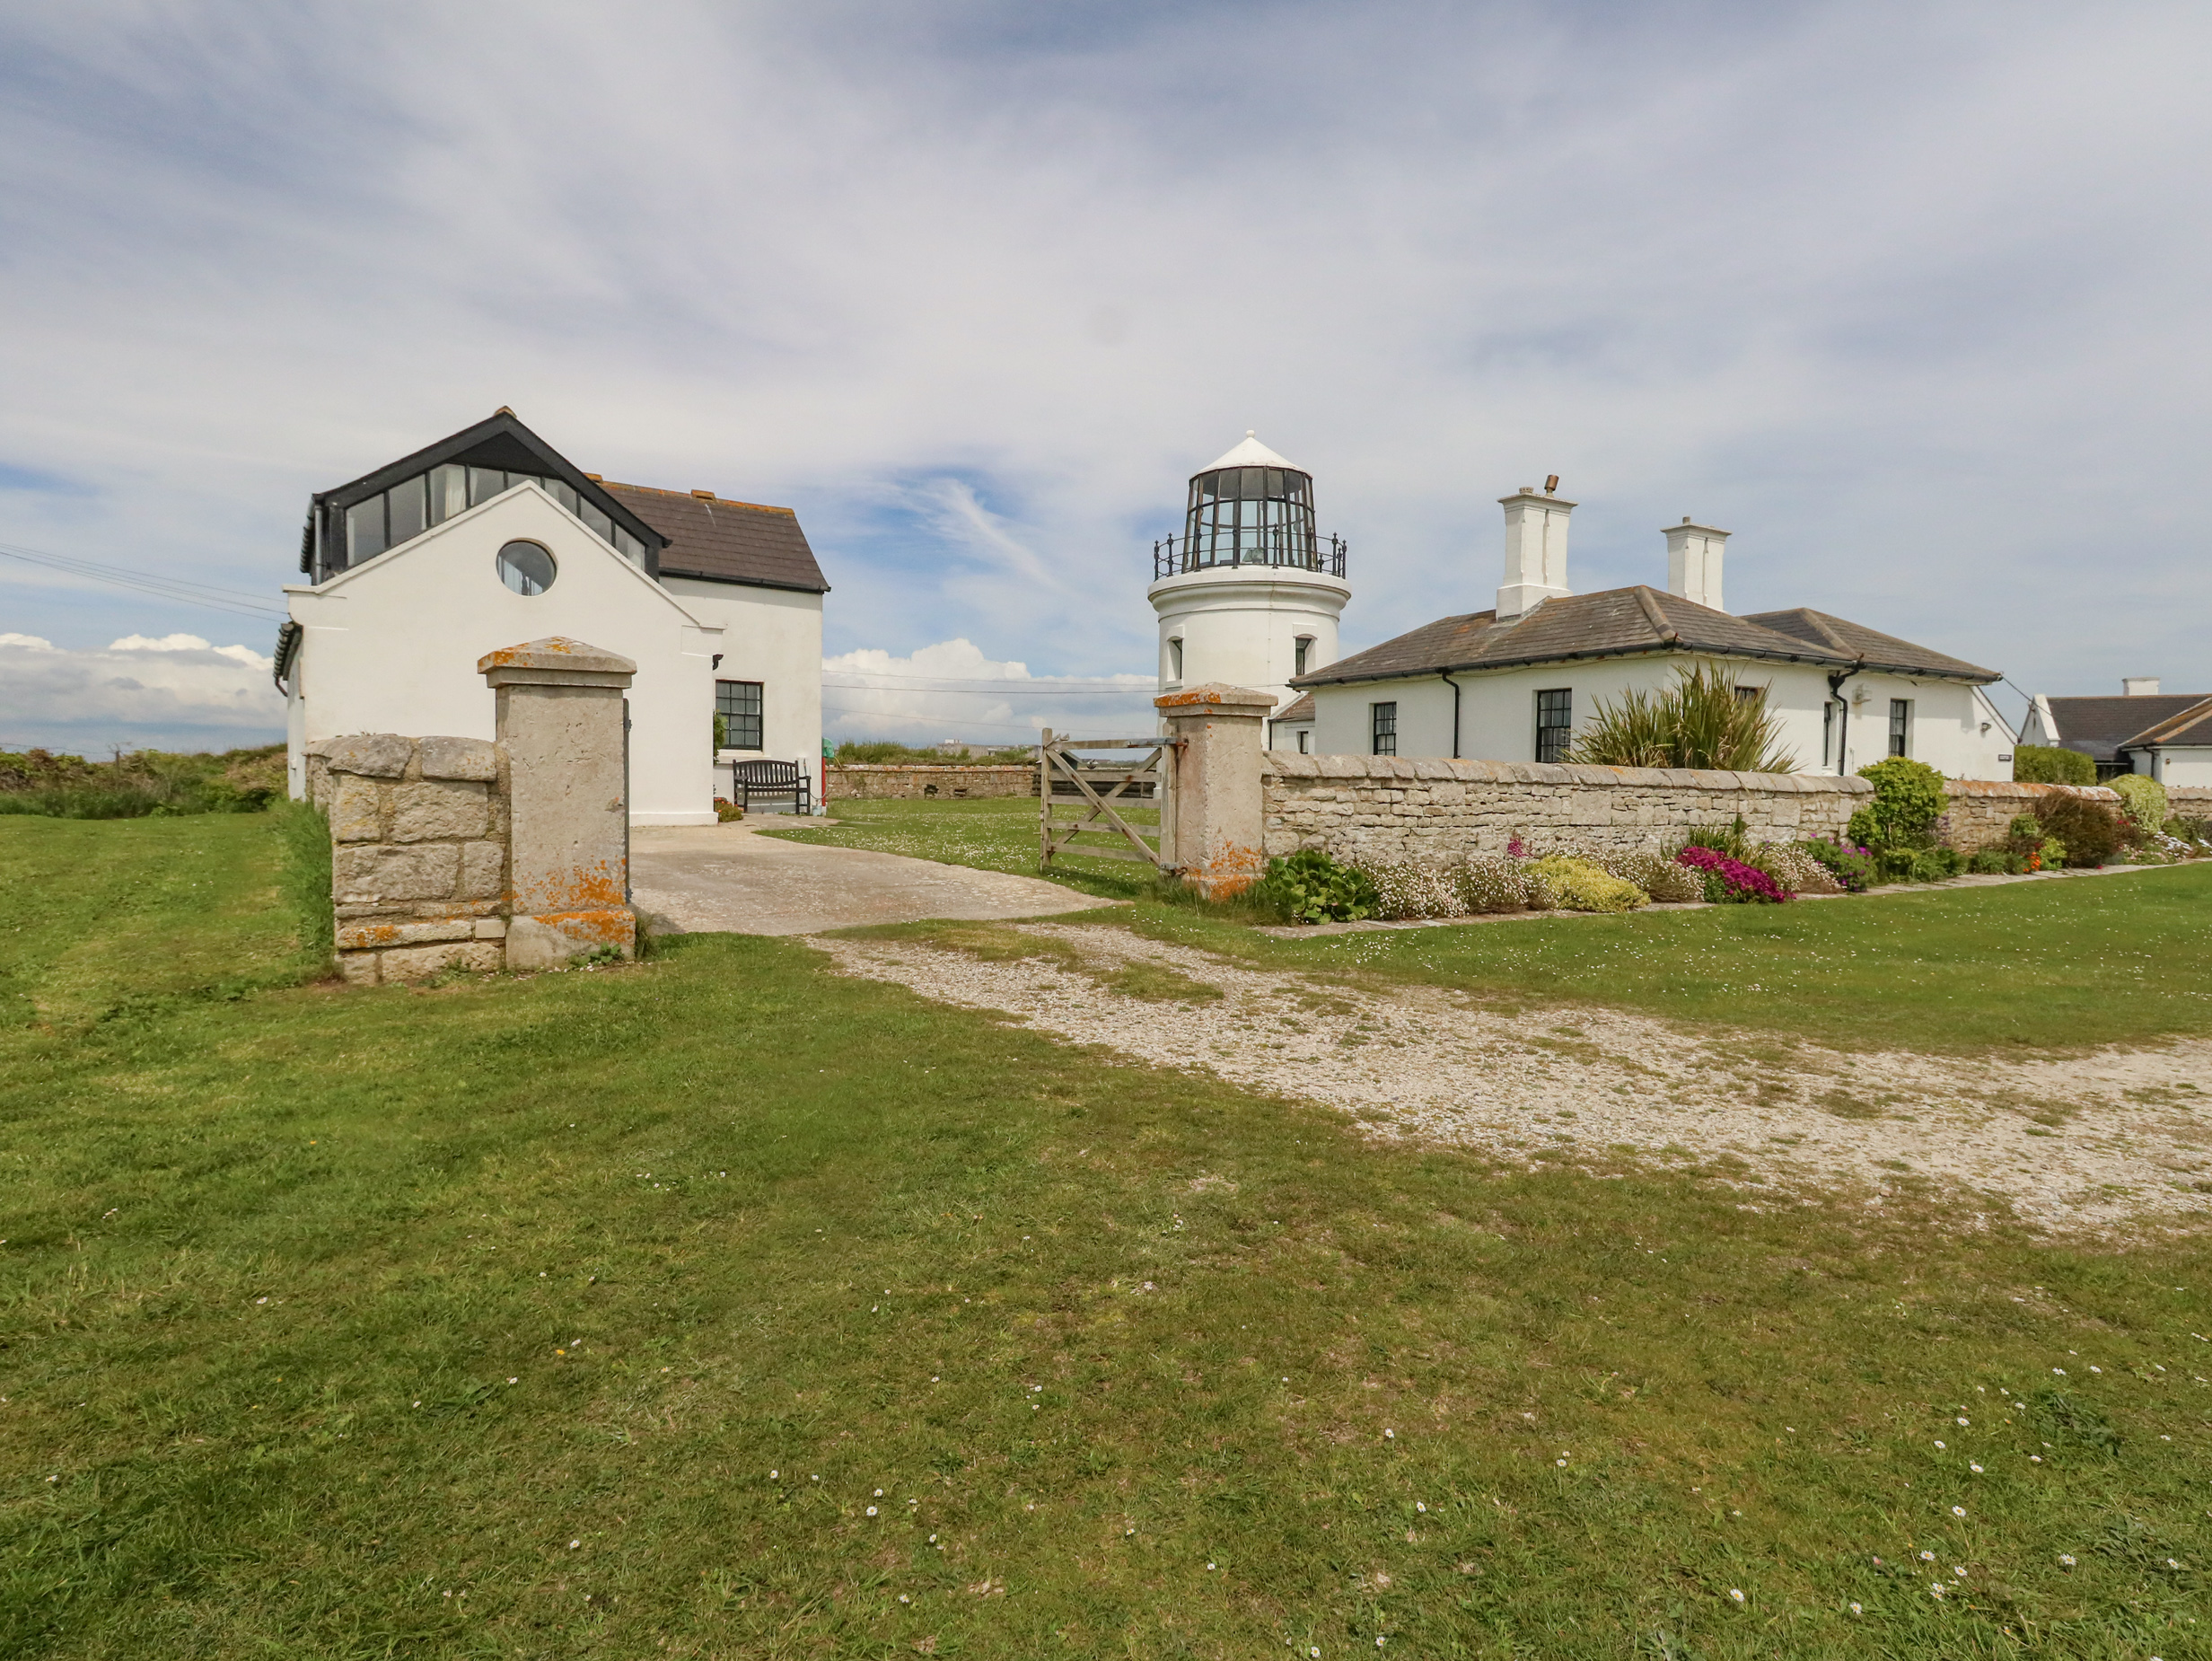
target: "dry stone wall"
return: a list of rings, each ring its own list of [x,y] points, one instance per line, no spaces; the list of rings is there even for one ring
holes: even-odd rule
[[[1516,837],[1535,856],[1559,848],[1666,852],[1693,826],[1727,824],[1741,815],[1751,840],[1769,841],[1843,837],[1852,813],[1873,798],[1873,784],[1856,776],[1632,769],[1358,756],[1304,756],[1270,751],[1261,764],[1266,853],[1272,857],[1314,847],[1339,857],[1448,863],[1473,855],[1501,855]],[[2032,812],[2036,797],[2065,790],[2116,806],[2119,799],[2110,788],[1955,780],[1945,785],[1950,804],[1936,828],[1939,840],[1967,852],[2003,842],[2013,817]]]
[[[1502,855],[1516,837],[1532,854],[1570,848],[1667,852],[1691,826],[1729,823],[1740,814],[1751,839],[1763,841],[1840,836],[1853,812],[1872,797],[1872,784],[1856,777],[1608,768],[1469,760],[1268,753],[1261,768],[1266,853],[1272,857],[1314,847],[1339,857],[1448,863],[1473,855]]]
[[[1036,795],[1036,768],[1025,765],[892,764],[830,763],[826,766],[826,799],[965,799]]]
[[[311,743],[307,747],[308,798],[329,817],[333,842],[333,893],[338,965],[347,980],[360,984],[420,980],[447,969],[496,970],[505,964],[509,814],[499,749],[489,742],[460,738],[359,734]]]
[[[1968,853],[2005,842],[2013,818],[2033,813],[2037,798],[2059,792],[2082,795],[2117,810],[2120,797],[2110,787],[2000,781],[1948,780],[1945,788],[1950,802],[1936,826],[1936,838],[1945,845]]]

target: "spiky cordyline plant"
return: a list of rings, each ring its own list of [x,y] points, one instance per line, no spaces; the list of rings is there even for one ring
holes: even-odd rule
[[[1616,702],[1600,701],[1567,758],[1576,764],[1789,773],[1797,770],[1797,757],[1779,747],[1779,720],[1768,707],[1765,687],[1757,688],[1757,696],[1741,696],[1730,672],[1720,664],[1701,662],[1690,666],[1677,665],[1675,685],[1653,693],[1629,688]]]

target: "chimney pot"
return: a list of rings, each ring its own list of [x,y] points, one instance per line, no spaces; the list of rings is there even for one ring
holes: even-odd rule
[[[1669,564],[1668,592],[1713,610],[1723,611],[1723,563],[1725,545],[1731,532],[1697,524],[1686,515],[1680,525],[1664,528]]]

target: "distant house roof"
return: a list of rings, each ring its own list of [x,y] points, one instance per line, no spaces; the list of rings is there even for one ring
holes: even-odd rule
[[[2163,746],[2212,746],[2212,698],[2206,698],[2185,710],[2142,731],[2127,742],[2127,748],[2148,748]]]
[[[1983,683],[1999,681],[2001,674],[1825,614],[1804,609],[1739,618],[1644,585],[1551,599],[1533,611],[1501,624],[1493,610],[1440,620],[1291,681],[1298,688],[1607,657],[1675,653],[1805,663]]]
[[[2057,727],[2058,746],[2082,752],[2102,762],[2114,762],[2120,749],[2174,743],[2180,717],[2194,713],[2212,717],[2212,699],[2203,695],[2158,695],[2138,696],[2053,697],[2047,699]],[[2196,742],[2212,743],[2212,736]],[[2154,732],[2168,735],[2153,738]]]
[[[603,480],[601,488],[668,540],[659,558],[659,574],[821,593],[830,588],[792,509]]]
[[[1312,693],[1308,692],[1301,696],[1272,718],[1278,723],[1310,721],[1315,719],[1315,701]]]

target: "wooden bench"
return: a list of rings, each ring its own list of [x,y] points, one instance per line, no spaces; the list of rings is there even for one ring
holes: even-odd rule
[[[797,761],[759,760],[733,760],[727,763],[732,771],[732,799],[747,811],[751,811],[756,797],[766,797],[770,804],[787,799],[791,813],[811,814],[812,811],[812,774],[811,769]]]

